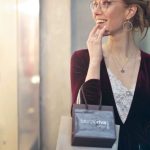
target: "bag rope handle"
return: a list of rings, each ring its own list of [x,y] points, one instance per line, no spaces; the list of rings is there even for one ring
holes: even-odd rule
[[[85,101],[85,106],[87,110],[88,108],[88,104],[86,99],[85,94],[83,90],[83,86],[82,85],[80,93],[81,92],[82,92],[84,103]],[[100,110],[101,109],[102,99],[102,93],[100,89],[100,101],[98,109]]]

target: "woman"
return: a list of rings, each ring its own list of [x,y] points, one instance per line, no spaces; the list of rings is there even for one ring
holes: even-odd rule
[[[80,92],[80,88],[83,88],[86,99],[89,104],[99,104],[100,91],[102,91],[102,105],[110,105],[114,107],[114,111],[116,124],[120,125],[119,141],[118,150],[150,150],[150,55],[140,50],[135,43],[134,36],[135,31],[139,31],[143,33],[150,25],[150,2],[143,0],[93,0],[90,5],[94,19],[96,23],[89,35],[87,42],[87,49],[77,51],[72,55],[71,62],[71,77],[72,99],[72,103],[76,103],[79,96],[81,103],[83,103],[83,96]],[[103,36],[108,36],[108,41],[104,44],[102,44],[102,40]]]

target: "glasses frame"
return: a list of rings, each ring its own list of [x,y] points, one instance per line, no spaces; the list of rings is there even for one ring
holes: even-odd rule
[[[104,0],[106,1],[110,3],[110,4],[106,7],[103,7],[102,3],[101,5],[102,0],[101,0],[98,2],[96,3],[98,4],[97,7],[93,8],[95,7],[93,6],[92,5],[94,1],[93,0],[91,1],[90,2],[89,6],[90,4],[90,8],[92,11],[99,8],[102,12],[104,12],[110,7],[108,6],[112,4],[111,3],[118,2],[123,3],[123,2],[115,0],[110,0],[112,1],[108,0]],[[125,5],[126,5],[126,4],[125,3]]]

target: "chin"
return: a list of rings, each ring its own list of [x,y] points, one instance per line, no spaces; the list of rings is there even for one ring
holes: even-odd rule
[[[107,36],[111,35],[110,31],[106,30],[103,35],[103,36]]]

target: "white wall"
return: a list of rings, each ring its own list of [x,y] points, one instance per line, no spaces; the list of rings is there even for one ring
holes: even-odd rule
[[[74,51],[79,49],[86,48],[86,42],[88,38],[89,33],[94,25],[95,23],[92,17],[92,14],[89,6],[90,2],[90,0],[72,0],[71,3],[71,12],[70,10],[71,16],[71,46],[71,50]]]
[[[70,90],[70,64],[71,44],[70,14],[70,0],[41,0],[40,3],[41,12],[40,23],[41,21],[40,28],[40,35],[41,39],[40,44],[41,44],[40,48],[41,62],[40,66],[41,72],[41,119],[42,123],[41,124],[42,134],[41,138],[42,142],[42,150],[55,150],[56,146],[59,125],[60,123],[60,117],[63,115],[70,115],[70,105],[71,101]]]
[[[18,127],[17,96],[17,16],[15,8],[16,4],[16,0],[0,0],[0,150],[17,150],[18,142]]]

